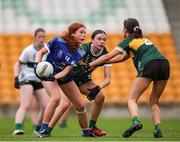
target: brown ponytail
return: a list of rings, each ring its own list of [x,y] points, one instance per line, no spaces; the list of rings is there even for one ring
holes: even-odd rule
[[[142,38],[143,37],[142,30],[140,28],[139,23],[136,19],[132,18],[127,18],[129,19],[124,20],[124,28],[127,29],[128,33],[129,33],[129,37],[132,38]]]
[[[68,27],[68,31],[63,34],[62,37],[67,43],[68,46],[72,52],[75,52],[77,49],[78,48],[80,47],[79,42],[78,42],[73,38],[75,37],[71,35],[74,34],[79,28],[84,27],[85,27],[83,24],[79,23],[74,23],[72,24]]]

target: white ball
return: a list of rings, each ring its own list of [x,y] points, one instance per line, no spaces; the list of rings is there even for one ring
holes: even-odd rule
[[[53,73],[54,70],[52,64],[50,64],[50,63],[46,61],[43,61],[39,63],[38,64],[36,68],[36,74],[40,77],[50,77]]]

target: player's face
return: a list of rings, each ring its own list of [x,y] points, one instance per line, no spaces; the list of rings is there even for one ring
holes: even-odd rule
[[[82,44],[85,38],[86,34],[86,28],[84,27],[79,28],[74,34],[71,35],[74,36],[78,43],[81,44]]]
[[[46,36],[45,32],[38,32],[35,38],[35,44],[39,47],[43,47],[45,43],[46,37]]]
[[[104,47],[106,43],[107,39],[107,35],[103,34],[97,34],[92,41],[92,44],[94,48],[96,48],[100,49]]]

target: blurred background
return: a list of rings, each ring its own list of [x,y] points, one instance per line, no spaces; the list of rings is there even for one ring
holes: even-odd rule
[[[14,78],[13,69],[14,65],[23,49],[33,42],[33,34],[36,28],[41,27],[45,29],[47,34],[47,42],[53,37],[58,35],[67,28],[67,26],[73,22],[81,22],[85,24],[88,32],[86,42],[90,41],[90,34],[97,29],[101,29],[107,32],[108,36],[108,40],[106,46],[109,51],[115,48],[116,46],[122,39],[123,20],[130,17],[138,19],[145,36],[153,41],[154,43],[159,49],[169,59],[171,68],[171,75],[167,86],[160,100],[163,115],[167,117],[179,117],[180,111],[180,62],[179,58],[180,54],[180,14],[180,1],[176,0],[88,0],[90,1],[84,0],[0,0],[0,80],[0,116],[5,116],[14,115],[17,107],[19,104],[19,91],[14,88],[13,85]],[[112,66],[112,80],[110,85],[106,88],[104,90],[106,97],[104,109],[101,115],[108,116],[116,115],[121,116],[128,116],[127,103],[128,92],[133,80],[136,75],[136,71],[133,66],[131,59],[123,63],[116,64]],[[150,115],[149,111],[147,108],[149,101],[150,87],[141,98],[139,103],[141,106],[141,115],[145,117]],[[103,72],[101,67],[94,72],[93,76],[96,81],[99,82],[103,79]]]

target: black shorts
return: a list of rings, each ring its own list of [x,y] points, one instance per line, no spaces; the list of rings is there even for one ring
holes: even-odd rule
[[[66,75],[68,76],[63,77],[65,78],[57,79],[58,84],[60,85],[65,84],[73,80],[72,76],[70,75]]]
[[[25,85],[27,84],[32,85],[32,86],[34,90],[38,90],[44,88],[41,82],[32,81],[28,80],[23,81],[19,82],[20,86]]]
[[[170,71],[170,66],[168,60],[162,59],[154,59],[156,60],[151,60],[151,61],[145,64],[141,71],[139,71],[137,76],[139,77],[143,77],[150,78],[155,81],[156,80],[167,80],[169,79]]]
[[[92,81],[91,76],[90,74],[86,74],[86,75],[77,76],[73,78],[73,79],[77,86],[81,86],[83,84],[87,82]]]

